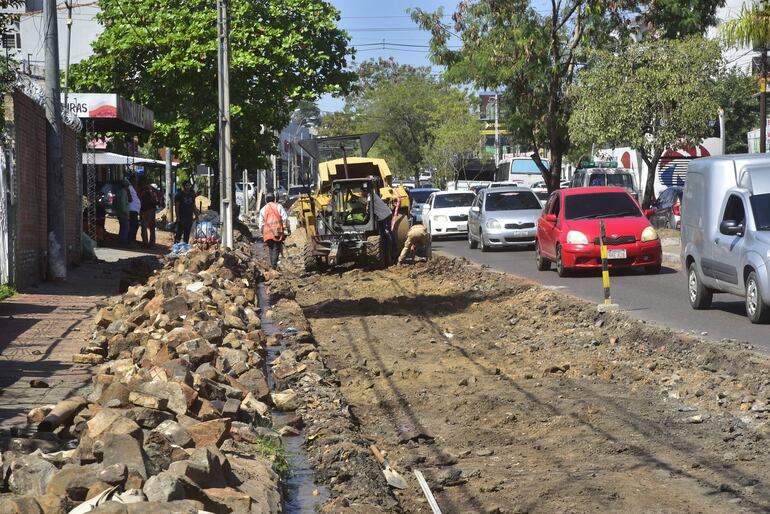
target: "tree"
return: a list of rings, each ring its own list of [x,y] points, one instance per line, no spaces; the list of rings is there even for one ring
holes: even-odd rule
[[[735,68],[721,71],[715,82],[715,90],[718,102],[724,112],[725,126],[725,153],[744,153],[748,152],[747,133],[759,125],[759,117],[757,109],[757,101],[754,96],[756,91],[756,79]]]
[[[470,82],[479,88],[503,91],[501,102],[502,121],[511,132],[514,140],[533,151],[533,156],[550,191],[559,187],[563,159],[570,149],[568,125],[571,108],[566,92],[573,83],[577,67],[583,64],[590,50],[599,48],[619,52],[629,41],[628,12],[640,12],[643,22],[653,25],[653,36],[658,37],[701,30],[715,19],[715,10],[724,0],[687,0],[687,4],[702,12],[694,14],[685,9],[679,9],[675,0],[552,0],[542,14],[527,0],[462,0],[452,16],[454,27],[444,26],[443,9],[432,13],[415,8],[411,17],[421,27],[431,32],[431,53],[433,62],[447,66],[446,78],[451,81],[464,84]],[[549,153],[551,167],[547,169],[538,154],[543,148]],[[462,41],[461,49],[450,49],[451,35],[457,35]]]
[[[770,45],[770,9],[764,1],[759,3],[744,4],[741,9],[740,17],[725,22],[720,28],[720,32],[723,39],[729,46],[748,46],[754,48],[760,48],[761,52],[760,93],[760,117],[759,121],[760,131],[760,153],[766,153],[766,126],[767,122],[766,107],[766,90],[765,81],[767,73],[767,52]]]
[[[725,0],[653,0],[639,4],[639,10],[643,22],[648,24],[657,37],[672,39],[704,34],[708,28],[717,24],[718,20],[716,14],[717,8],[725,6]]]
[[[186,162],[215,164],[217,160],[217,14],[214,2],[207,0],[100,0],[99,21],[106,27],[93,44],[93,56],[72,67],[71,78],[74,87],[82,91],[114,92],[147,106],[155,112],[155,130],[153,137],[157,144],[170,146]],[[264,156],[275,150],[272,130],[286,126],[292,111],[300,100],[314,100],[322,93],[345,94],[355,76],[345,70],[349,37],[336,26],[340,13],[324,0],[231,0],[231,105],[234,161],[242,167],[255,167],[264,163]]]
[[[463,92],[435,79],[428,68],[401,65],[389,58],[362,62],[356,71],[360,76],[353,93],[347,96],[343,111],[324,116],[321,129],[321,135],[333,136],[363,132],[377,132],[381,135],[369,154],[385,158],[393,172],[401,176],[418,178],[423,169],[430,167],[440,168],[446,176],[453,174],[452,165],[462,164],[454,157],[472,153],[480,138],[478,117],[472,114],[473,104]],[[441,150],[436,149],[437,141],[441,146]]]
[[[711,124],[716,117],[719,106],[714,81],[720,69],[721,53],[717,43],[697,37],[680,40],[649,41],[634,45],[619,53],[599,52],[596,61],[580,73],[578,84],[570,90],[570,97],[575,106],[569,122],[570,136],[578,144],[608,144],[614,147],[627,144],[639,151],[648,169],[642,206],[648,207],[654,194],[653,190],[657,165],[665,151],[696,145],[713,131]]]
[[[453,100],[441,102],[431,116],[435,129],[432,145],[424,149],[426,167],[434,169],[434,185],[444,190],[449,181],[456,181],[459,173],[468,163],[472,159],[478,156],[480,148],[480,132],[482,125],[477,114],[470,109],[469,99],[460,91],[451,89],[446,92]]]
[[[18,19],[19,15],[10,11],[11,8],[15,8],[24,5],[24,0],[0,0],[0,37],[9,33],[9,29]],[[2,56],[0,59],[0,92],[6,92],[16,78],[15,70],[17,64],[10,57]]]

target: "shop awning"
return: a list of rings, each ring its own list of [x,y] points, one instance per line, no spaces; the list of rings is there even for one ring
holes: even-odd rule
[[[94,163],[97,165],[121,165],[128,166],[134,164],[152,164],[165,166],[165,161],[159,160],[128,156],[110,152],[97,152],[94,157]],[[87,153],[83,153],[82,158],[83,165],[88,164],[88,157]],[[179,163],[172,163],[172,166],[176,167]]]

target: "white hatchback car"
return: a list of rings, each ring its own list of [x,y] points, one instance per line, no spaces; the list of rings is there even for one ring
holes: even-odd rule
[[[432,240],[443,236],[462,235],[468,234],[468,215],[476,195],[470,191],[440,191],[431,194],[423,208],[422,215],[423,222],[426,226]]]

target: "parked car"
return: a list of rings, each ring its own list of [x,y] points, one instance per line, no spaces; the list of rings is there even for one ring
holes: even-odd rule
[[[650,207],[654,212],[650,218],[651,223],[655,228],[679,229],[681,221],[681,203],[683,192],[683,188],[678,186],[673,186],[663,191],[658,198]]]
[[[471,186],[467,189],[477,194],[490,186],[486,185],[488,184],[480,184]]]
[[[423,208],[431,194],[440,190],[433,188],[416,188],[408,191],[410,202],[412,219],[414,224],[423,223],[422,216]]]
[[[770,158],[762,154],[730,155],[693,160],[689,163],[683,194],[681,249],[682,268],[687,270],[689,303],[695,309],[706,309],[710,307],[714,293],[730,293],[744,297],[747,315],[752,323],[770,322]]]
[[[569,188],[571,186],[571,182],[568,180],[561,180],[560,183],[560,188],[563,189]]]
[[[602,264],[600,253],[600,222],[604,221],[606,232],[605,243],[608,248],[608,263],[610,268],[630,267],[634,266],[643,267],[649,273],[659,273],[662,262],[662,251],[659,236],[647,219],[648,212],[642,212],[637,202],[625,188],[584,187],[555,191],[549,199],[538,221],[536,245],[535,249],[537,266],[540,271],[550,270],[551,262],[555,263],[559,277],[567,276],[573,269],[601,268]]]
[[[540,202],[533,192],[529,188],[519,187],[485,189],[477,196],[470,209],[468,220],[468,243],[471,250],[480,247],[483,252],[495,247],[514,247],[529,246],[534,244],[536,235],[536,223],[542,209]]]
[[[539,199],[542,205],[545,205],[549,197],[548,190],[545,181],[540,181],[533,183],[530,187],[533,192]]]
[[[500,182],[491,182],[488,186],[489,188],[512,187],[517,187],[524,186],[524,181],[502,181]]]
[[[635,174],[631,170],[623,168],[583,168],[576,170],[573,176],[569,187],[573,188],[588,187],[620,187],[626,189],[634,198],[638,202],[640,198]]]
[[[476,196],[473,192],[467,191],[460,192],[448,191],[440,191],[431,194],[422,210],[423,223],[427,229],[432,240],[442,236],[463,235],[467,233],[468,212]]]

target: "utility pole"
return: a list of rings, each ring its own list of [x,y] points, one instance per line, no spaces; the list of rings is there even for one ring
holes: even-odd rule
[[[43,6],[43,15],[45,27],[45,110],[47,121],[46,139],[47,193],[48,269],[49,277],[54,280],[65,280],[67,275],[66,262],[65,221],[64,210],[64,183],[62,161],[62,146],[61,101],[56,0],[45,0]]]
[[[221,234],[223,248],[233,249],[232,191],[232,177],[231,133],[230,116],[229,69],[230,65],[229,46],[229,0],[217,0],[218,10],[218,54],[219,76],[219,139],[220,217],[222,224]]]
[[[69,70],[70,66],[71,44],[72,22],[73,24],[72,13],[72,4],[71,0],[64,1],[68,11],[68,14],[66,19],[67,31],[67,50],[65,70],[64,91],[64,105],[66,109],[69,109],[68,105],[69,83]]]
[[[170,148],[166,145],[165,150],[165,203],[167,211],[169,214],[168,221],[173,222],[175,217],[174,200],[172,188],[172,156]]]
[[[760,134],[759,149],[762,154],[766,153],[767,129],[766,95],[767,85],[766,81],[767,77],[767,45],[763,42],[760,49],[761,53],[761,65],[760,88],[759,103],[760,101]]]
[[[499,132],[498,95],[496,91],[494,96],[495,108],[495,116],[494,120],[495,126],[495,164],[496,168],[499,164],[500,156],[500,143]]]

